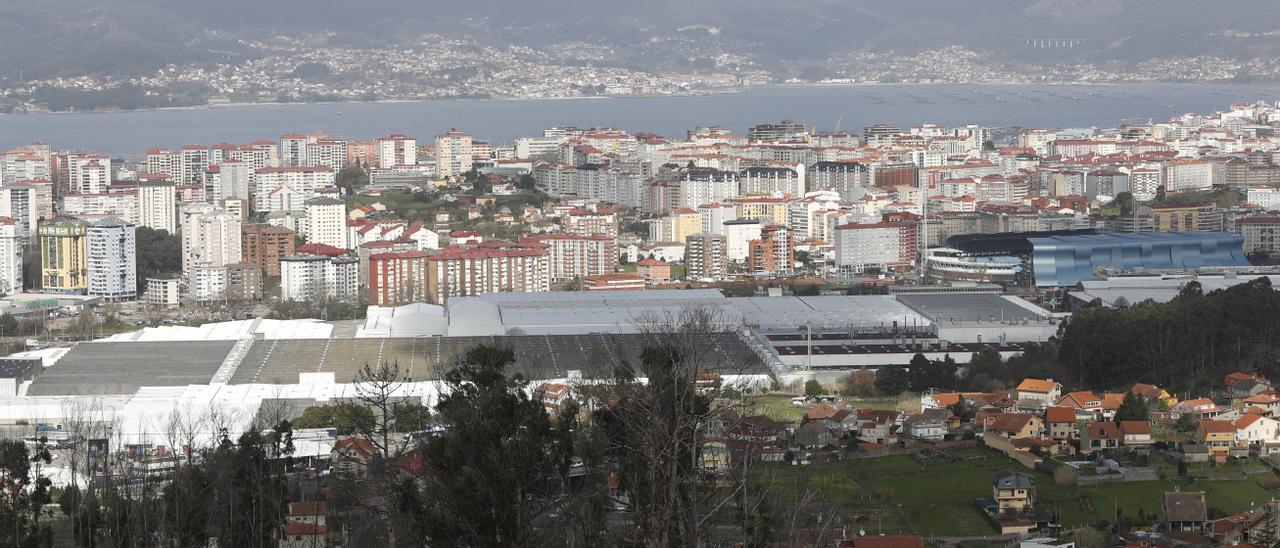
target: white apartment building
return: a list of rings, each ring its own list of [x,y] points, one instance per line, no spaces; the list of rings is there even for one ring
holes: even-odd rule
[[[688,171],[678,185],[678,200],[674,207],[679,208],[695,208],[704,204],[724,202],[739,196],[739,178],[737,172],[708,170]]]
[[[331,168],[323,166],[302,166],[296,167],[264,168],[255,172],[256,188],[254,194],[256,211],[268,212],[280,210],[274,206],[303,204],[315,195],[316,189],[336,185],[336,174]],[[281,189],[287,189],[289,193],[299,196],[301,201],[273,199],[273,194],[277,195],[281,194]]]
[[[225,299],[228,287],[228,269],[224,266],[196,266],[188,274],[188,285],[190,298],[198,302],[207,302]]]
[[[13,220],[16,224],[19,237],[26,242],[33,241],[36,234],[39,220],[44,217],[41,213],[41,185],[19,183],[6,185],[0,188],[0,216],[6,217]]]
[[[345,203],[337,198],[321,197],[312,199],[306,202],[306,214],[305,223],[301,234],[308,243],[320,243],[340,249],[350,249],[348,235]]]
[[[1211,188],[1214,183],[1214,163],[1206,160],[1174,160],[1165,165],[1163,182],[1166,192],[1176,192],[1190,190],[1201,190]]]
[[[184,273],[188,273],[194,268],[200,266],[210,266],[219,267],[242,262],[242,222],[238,215],[217,208],[210,204],[193,204],[184,207],[181,212],[183,258],[182,265]]]
[[[313,142],[308,142],[305,146],[305,154],[308,166],[319,166],[328,167],[336,173],[345,168],[347,163],[348,142],[343,140],[320,139]]]
[[[143,173],[157,175],[163,175],[171,181],[180,181],[183,173],[183,157],[181,152],[168,149],[155,148],[148,150],[143,166]]]
[[[218,200],[230,198],[250,199],[254,170],[249,163],[238,160],[226,160],[215,166],[211,166],[207,174],[208,178],[205,184],[206,188],[206,196],[213,200]]]
[[[717,203],[699,205],[696,210],[702,215],[702,232],[707,232],[721,234],[725,234],[723,225],[728,221],[736,220],[736,208],[733,204]]]
[[[47,151],[36,150],[32,147],[23,147],[4,154],[0,159],[0,182],[6,185],[19,181],[40,180],[50,180],[52,176],[50,157]]]
[[[6,217],[0,217],[0,294],[7,295],[21,292],[23,288],[23,247],[18,225],[14,220]]]
[[[204,173],[210,164],[210,153],[208,148],[198,145],[190,145],[183,147],[181,153],[181,174],[179,181],[183,184],[203,184]]]
[[[446,133],[438,135],[435,142],[436,146],[435,154],[437,177],[450,177],[471,171],[473,162],[472,137],[455,129],[452,129]]]
[[[618,265],[617,243],[614,238],[603,235],[582,235],[559,233],[552,233],[534,236],[528,240],[547,246],[550,281],[554,283],[562,283],[573,279],[616,272]]]
[[[67,167],[68,187],[72,192],[93,193],[105,192],[111,181],[110,172],[110,160],[103,156],[95,154],[78,155],[70,153],[67,157]]]
[[[306,149],[307,137],[300,134],[293,133],[284,135],[280,138],[279,149],[279,167],[298,167],[307,166]]]
[[[180,280],[176,278],[148,278],[144,298],[146,304],[150,306],[156,306],[168,308],[177,308],[180,304]]]
[[[86,277],[87,283],[87,295],[101,297],[111,300],[134,299],[137,295],[137,282],[136,227],[118,218],[104,218],[91,223],[86,227],[87,257]]]
[[[1129,173],[1129,184],[1134,197],[1139,200],[1145,201],[1154,199],[1157,195],[1158,191],[1162,184],[1162,170],[1150,167],[1140,167],[1132,169]]]
[[[288,257],[281,260],[281,298],[285,300],[303,301],[325,299],[325,298],[347,300],[356,298],[358,294],[359,280],[359,260],[352,258],[302,254]]]
[[[550,290],[549,256],[546,250],[526,247],[494,247],[472,248],[450,246],[428,257],[428,300],[435,304],[445,304],[449,298],[499,292],[545,292]]]
[[[134,192],[99,193],[93,194],[68,194],[63,197],[63,207],[62,212],[67,215],[77,217],[116,217],[128,223],[136,226],[140,222],[138,193]]]
[[[1267,211],[1280,209],[1280,188],[1269,186],[1254,186],[1247,189],[1246,198],[1246,202],[1257,206]]]
[[[164,230],[172,234],[177,233],[176,209],[176,184],[166,181],[141,181],[138,187],[138,224],[157,230]]]
[[[402,166],[416,165],[418,161],[417,156],[417,142],[414,138],[399,134],[394,134],[379,138],[374,141],[374,147],[376,162],[374,167],[386,169]]]
[[[749,241],[761,239],[763,223],[757,219],[738,219],[731,221],[723,222],[723,231],[726,241],[725,255],[728,261],[746,262],[749,253]]]
[[[910,265],[914,261],[916,250],[915,224],[909,223],[884,223],[862,224],[851,223],[837,227],[835,233],[835,262],[838,269],[844,272],[861,273],[872,267],[881,270]]]

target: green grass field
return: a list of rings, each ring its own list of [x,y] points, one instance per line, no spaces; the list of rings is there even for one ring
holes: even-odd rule
[[[991,473],[1003,469],[1020,469],[1019,465],[1003,456],[983,449],[968,449],[964,453],[990,455],[981,460],[923,465],[906,456],[853,460],[804,466],[765,465],[758,468],[758,479],[780,496],[782,507],[788,508],[810,491],[845,514],[847,520],[871,532],[910,533],[925,535],[980,535],[993,533],[994,529],[981,515],[974,505],[974,499],[991,496]],[[1159,515],[1163,493],[1177,489],[1185,491],[1205,491],[1209,506],[1229,514],[1243,511],[1270,498],[1271,494],[1263,485],[1271,485],[1276,479],[1271,473],[1253,475],[1248,480],[1185,482],[1163,481],[1115,483],[1086,487],[1055,485],[1049,475],[1035,472],[1039,507],[1057,511],[1064,527],[1092,524],[1102,519],[1113,520],[1117,507],[1123,515],[1136,516],[1140,509],[1145,513]]]
[[[767,415],[775,420],[790,422],[799,421],[811,406],[807,405],[795,405],[791,404],[791,398],[799,394],[769,394],[751,397],[750,402],[754,407],[751,413]],[[914,397],[901,398],[891,397],[875,397],[871,398],[850,398],[846,400],[851,409],[895,409],[911,411],[919,411],[919,401]]]

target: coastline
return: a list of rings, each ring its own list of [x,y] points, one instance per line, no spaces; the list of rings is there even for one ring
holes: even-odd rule
[[[873,88],[896,87],[1059,87],[1068,86],[1098,88],[1122,88],[1128,86],[1166,85],[1171,86],[1257,86],[1280,85],[1280,81],[1261,83],[1209,82],[1167,82],[1163,81],[1113,82],[1082,81],[1076,82],[955,82],[863,82],[819,81],[815,82],[782,82],[731,88],[695,91],[678,94],[643,94],[543,97],[473,97],[414,99],[380,99],[372,101],[360,101],[276,102],[223,102],[177,107],[162,107],[143,109],[106,109],[35,112],[0,113],[0,118],[72,115],[96,115],[180,111],[210,110],[228,108],[326,106],[480,102],[621,100],[663,98],[691,98],[741,94],[755,90],[790,89]]]

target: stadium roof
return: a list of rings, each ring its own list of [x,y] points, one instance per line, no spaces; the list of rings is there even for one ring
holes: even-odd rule
[[[1121,269],[1163,270],[1245,266],[1249,265],[1242,248],[1243,237],[1238,234],[1207,232],[1159,232],[1132,234],[1106,234],[1040,237],[1027,239],[1033,247],[1032,262],[1036,285],[1043,287],[1071,287],[1083,280],[1094,279],[1094,267],[1111,267]]]
[[[279,320],[268,319],[252,319],[209,323],[197,327],[177,326],[165,326],[118,334],[99,340],[103,342],[151,342],[174,341],[230,341],[261,334],[264,339],[324,339],[332,336],[334,325],[314,319]]]
[[[925,294],[914,293],[897,295],[898,300],[908,307],[935,323],[956,324],[987,322],[1020,322],[1024,321],[1038,322],[1046,319],[1050,316],[1049,312],[1019,298],[979,293],[947,293]]]

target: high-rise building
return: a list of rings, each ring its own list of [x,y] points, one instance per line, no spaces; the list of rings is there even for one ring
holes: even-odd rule
[[[300,134],[293,133],[284,135],[280,138],[279,149],[280,153],[279,167],[301,167],[307,165],[306,150],[307,137]]]
[[[143,172],[150,175],[161,176],[171,181],[181,181],[183,177],[183,156],[181,152],[168,149],[154,148],[148,151],[143,166]]]
[[[760,239],[763,223],[757,219],[738,219],[727,221],[722,224],[723,233],[726,238],[726,260],[746,263],[749,252],[749,245],[751,241]]]
[[[283,227],[266,224],[252,224],[244,226],[242,247],[243,255],[243,262],[257,264],[265,276],[272,277],[280,277],[280,263],[283,258],[293,255],[295,251],[296,241],[296,232]]]
[[[69,171],[70,183],[69,188],[75,192],[95,194],[105,192],[111,181],[110,172],[110,163],[109,159],[93,157],[81,162],[71,164],[77,168]]]
[[[334,198],[321,197],[312,199],[306,202],[305,230],[302,231],[304,239],[309,243],[320,243],[340,249],[349,249],[345,202]]]
[[[430,303],[445,304],[450,297],[478,295],[482,293],[505,292],[549,292],[550,284],[548,251],[544,248],[537,248],[502,242],[486,242],[475,247],[450,246],[429,257],[428,272],[428,299]]]
[[[913,222],[884,222],[862,224],[854,223],[838,226],[835,231],[835,252],[836,268],[845,273],[862,273],[870,269],[884,271],[912,266],[917,259],[917,225]]]
[[[138,205],[139,225],[158,230],[164,230],[171,234],[176,234],[177,230],[176,213],[176,185],[169,181],[140,181],[138,189]]]
[[[187,273],[196,267],[221,267],[242,261],[242,233],[240,216],[219,209],[209,204],[194,204],[182,208],[181,215],[183,258],[183,272]]]
[[[347,166],[348,148],[346,140],[320,139],[306,144],[306,151],[307,165],[328,167],[335,172],[339,172]]]
[[[725,235],[701,232],[687,236],[684,259],[687,278],[693,280],[711,279],[713,280],[723,278],[727,272],[727,245]]]
[[[24,243],[33,241],[37,233],[38,223],[42,217],[40,205],[41,185],[33,184],[16,183],[0,187],[0,215],[12,219],[16,225],[17,233]]]
[[[251,196],[251,180],[253,179],[254,171],[251,165],[245,162],[237,160],[226,160],[220,164],[210,167],[210,171],[213,176],[212,180],[206,183],[206,196],[213,201],[230,198],[238,198],[248,200]]]
[[[379,138],[374,141],[374,148],[376,155],[376,160],[374,167],[386,169],[398,166],[416,165],[418,163],[417,156],[417,144],[416,139],[400,134],[393,134],[388,136]]]
[[[260,212],[283,211],[300,211],[305,209],[305,202],[315,196],[317,189],[334,186],[336,182],[336,175],[332,168],[321,166],[295,167],[265,168],[255,172],[255,189],[253,194],[255,210]],[[281,195],[289,195],[282,199]]]
[[[40,222],[38,230],[41,249],[41,286],[45,291],[63,293],[83,293],[87,287],[87,258],[86,223],[80,220],[64,218]]]
[[[263,295],[264,277],[262,269],[257,264],[247,263],[238,263],[225,266],[227,286],[225,292],[225,298],[230,301],[260,301]]]
[[[781,225],[766,225],[761,227],[761,238],[748,242],[748,256],[747,261],[748,271],[754,275],[775,275],[789,272],[793,269],[794,259],[794,235],[790,229]]]
[[[551,283],[561,283],[571,280],[615,272],[618,267],[618,252],[616,240],[606,235],[584,235],[561,233],[548,233],[531,236],[525,243],[546,245],[549,258],[549,272]]]
[[[0,294],[7,295],[21,292],[23,288],[23,246],[17,223],[12,219],[5,217],[0,217]]]
[[[436,137],[436,168],[437,176],[444,177],[449,177],[462,174],[471,170],[473,161],[472,146],[472,139],[470,135],[452,129],[447,132]]]
[[[210,156],[209,149],[200,145],[188,145],[183,147],[181,154],[181,175],[178,181],[182,184],[203,184],[204,174],[210,163]]]
[[[383,306],[404,304],[414,302],[425,302],[428,298],[428,254],[421,251],[405,251],[378,253],[369,256],[368,288],[368,297],[371,304]]]
[[[281,263],[281,298],[285,300],[310,301],[325,299],[352,300],[358,296],[359,276],[357,259],[345,256],[330,256],[310,254],[299,254],[284,258]]]
[[[787,120],[777,123],[764,123],[748,128],[747,138],[752,141],[770,142],[791,139],[803,139],[808,133],[803,122]]]
[[[134,299],[137,295],[137,284],[136,227],[118,218],[105,218],[90,223],[86,229],[86,261],[87,294],[113,300]]]

